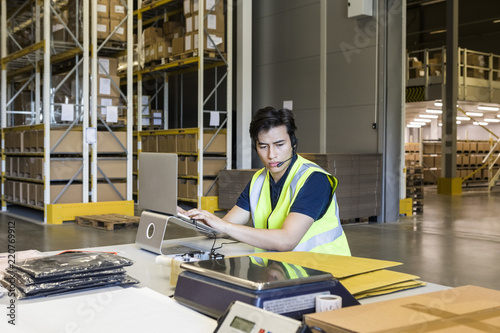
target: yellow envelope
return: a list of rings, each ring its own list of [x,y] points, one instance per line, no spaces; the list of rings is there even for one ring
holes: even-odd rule
[[[350,293],[354,295],[360,293],[368,291],[406,281],[414,280],[420,278],[417,276],[404,273],[386,270],[376,270],[378,271],[369,272],[345,278],[339,280]]]
[[[253,256],[275,260],[310,268],[328,272],[332,274],[337,279],[377,270],[385,268],[397,266],[403,264],[398,262],[371,259],[356,257],[328,254],[309,252],[297,252],[291,251],[289,252],[266,252],[251,254]]]
[[[391,286],[385,287],[378,289],[376,289],[358,294],[354,295],[356,299],[360,299],[373,296],[377,296],[408,289],[410,289],[418,287],[425,286],[427,283],[421,281],[415,280],[411,281],[408,281],[395,284]]]

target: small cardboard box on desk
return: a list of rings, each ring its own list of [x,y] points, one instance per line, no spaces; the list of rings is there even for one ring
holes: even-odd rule
[[[306,324],[311,327],[318,327],[328,333],[337,332],[358,332],[362,333],[377,332],[448,332],[500,332],[500,291],[473,286],[464,286],[442,291],[425,294],[336,310],[306,315],[304,319]]]

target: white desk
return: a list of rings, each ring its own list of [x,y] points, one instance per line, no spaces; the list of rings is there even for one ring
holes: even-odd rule
[[[180,305],[168,296],[173,295],[173,289],[170,285],[170,267],[154,263],[158,255],[141,249],[134,244],[118,245],[83,249],[83,250],[116,252],[120,255],[135,261],[134,265],[126,268],[129,275],[139,280],[141,284],[127,288],[115,287],[98,289],[53,297],[28,300],[16,300],[16,327],[7,324],[6,308],[10,299],[6,296],[0,299],[0,307],[5,309],[0,319],[0,332],[21,332],[25,333],[36,332],[137,332],[141,331],[154,332],[213,332],[216,326],[216,321]],[[448,287],[430,284],[428,286],[361,300],[362,304],[446,289]],[[241,255],[254,253],[254,248],[242,243],[224,244],[217,252],[227,255]],[[202,237],[189,238],[173,240],[177,243],[209,251],[214,240]],[[232,241],[225,239],[217,239],[217,246]]]

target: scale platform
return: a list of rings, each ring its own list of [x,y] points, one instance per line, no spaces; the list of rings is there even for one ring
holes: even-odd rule
[[[315,312],[315,299],[317,295],[332,294],[342,296],[342,306],[346,307],[360,304],[347,290],[344,286],[329,273],[292,264],[250,256],[240,257],[182,263],[181,268],[186,269],[179,276],[174,296],[177,301],[195,310],[214,318],[221,317],[233,301],[240,301],[274,313],[301,320],[303,315]]]

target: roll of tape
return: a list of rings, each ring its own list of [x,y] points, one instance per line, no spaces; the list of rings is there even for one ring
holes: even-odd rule
[[[342,299],[340,296],[334,295],[320,295],[316,297],[316,312],[321,312],[334,310],[342,308]]]

